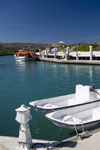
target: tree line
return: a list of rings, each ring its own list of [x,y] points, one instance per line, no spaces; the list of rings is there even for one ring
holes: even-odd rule
[[[31,50],[34,51],[38,51],[39,49],[43,50],[48,47],[51,47],[52,45],[53,44],[49,44],[45,43],[47,44],[37,43],[0,43],[0,54],[4,54],[7,53],[5,54],[10,53],[14,53],[21,49]]]

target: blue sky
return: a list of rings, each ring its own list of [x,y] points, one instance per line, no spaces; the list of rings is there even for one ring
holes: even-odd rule
[[[69,44],[70,43],[80,42],[83,41],[90,42],[94,41],[95,42],[99,42],[100,40],[100,1],[98,0],[1,0],[0,3],[0,42],[22,42],[43,43],[55,43],[61,40]]]

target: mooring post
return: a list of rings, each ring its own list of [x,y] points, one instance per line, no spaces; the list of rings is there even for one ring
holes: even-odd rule
[[[68,60],[67,56],[68,56],[67,52],[65,52],[65,60]]]
[[[41,49],[39,49],[39,57],[41,57]]]
[[[76,54],[76,60],[79,60],[78,53],[77,51]]]
[[[57,48],[54,48],[54,58],[56,58]]]
[[[93,46],[90,46],[90,61],[94,60],[93,59]]]
[[[48,49],[46,47],[45,53],[47,59],[48,56]]]
[[[70,59],[69,58],[69,47],[67,46],[66,51],[66,56],[67,54],[66,58],[68,58],[66,60]]]
[[[66,49],[67,50],[67,54],[69,57],[69,49],[68,45]]]
[[[30,150],[30,149],[32,145],[32,139],[29,126],[28,123],[32,118],[31,114],[30,113],[30,107],[24,106],[26,105],[20,105],[22,106],[16,109],[17,114],[15,119],[19,124],[20,122],[19,135],[17,147],[16,149],[19,150]]]

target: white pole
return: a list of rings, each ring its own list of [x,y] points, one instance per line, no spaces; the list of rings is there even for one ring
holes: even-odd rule
[[[56,58],[56,50],[58,49],[54,48],[54,58]]]
[[[46,50],[46,59],[48,55],[47,49]]]
[[[65,53],[65,60],[68,60],[67,55],[68,55],[66,51]]]
[[[42,50],[42,59],[44,56],[44,52]]]
[[[67,53],[69,57],[69,47],[67,46],[66,50],[67,48]]]
[[[39,57],[41,57],[41,49],[39,49]]]
[[[94,60],[93,59],[93,46],[90,46],[90,61]]]
[[[78,53],[77,51],[76,54],[76,60],[79,60]]]

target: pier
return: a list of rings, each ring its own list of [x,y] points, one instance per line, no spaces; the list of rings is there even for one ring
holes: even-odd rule
[[[66,51],[57,51],[57,48],[53,48],[53,50],[52,50],[53,52],[48,52],[51,51],[47,49],[41,52],[40,50],[38,53],[35,54],[37,55],[39,60],[42,61],[57,63],[66,64],[80,64],[95,65],[100,65],[100,51],[93,51],[93,47],[91,46],[90,45],[89,50],[88,52],[79,52],[81,51],[77,52],[73,51],[71,53],[69,47],[66,48]]]
[[[31,150],[35,149],[36,150],[100,150],[100,129],[93,131],[88,133],[81,138],[81,136],[77,136],[67,139],[63,141],[48,141],[44,140],[32,139],[32,140],[34,144],[32,149],[29,150]],[[17,142],[18,138],[14,137],[10,137],[0,136],[0,150],[15,150],[17,145]]]
[[[92,150],[97,149],[95,150],[100,150],[100,142],[99,144],[100,138],[100,128],[98,128],[94,130],[87,132],[87,131],[76,135],[76,136],[66,139],[62,141],[53,141],[43,140],[33,139],[31,138],[31,134],[30,129],[28,123],[32,118],[31,114],[30,113],[30,107],[23,105],[20,106],[22,107],[17,108],[16,111],[17,112],[16,119],[17,122],[20,123],[19,133],[19,137],[10,137],[0,136],[0,150],[34,150],[70,150]]]
[[[40,61],[50,62],[62,64],[80,64],[78,65],[82,64],[81,65],[85,64],[90,65],[100,65],[100,61],[94,60],[71,60],[61,59],[49,58],[43,57],[38,58],[40,59]]]

